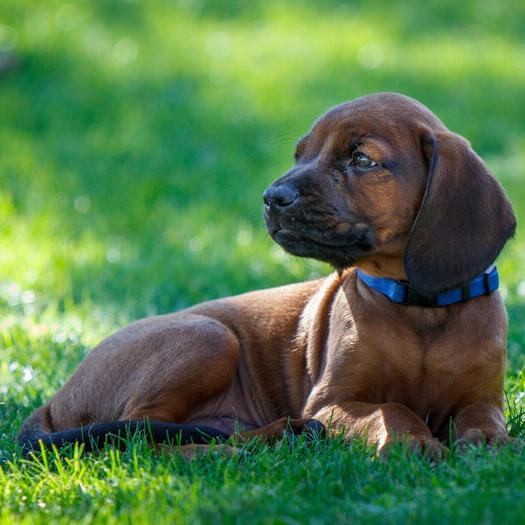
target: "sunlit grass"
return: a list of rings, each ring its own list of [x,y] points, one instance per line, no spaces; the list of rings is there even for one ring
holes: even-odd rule
[[[247,446],[240,455],[232,458],[220,453],[188,462],[169,455],[155,455],[138,439],[134,439],[125,453],[108,448],[99,455],[80,457],[78,448],[60,456],[53,453],[9,464],[4,472],[0,471],[0,484],[4,489],[3,517],[12,518],[29,512],[35,522],[63,519],[85,522],[116,522],[125,519],[141,523],[153,519],[159,523],[216,522],[259,522],[263,518],[301,523],[335,521],[364,521],[368,523],[401,523],[409,519],[421,522],[479,523],[493,520],[496,513],[503,512],[506,519],[519,521],[524,508],[521,496],[524,487],[520,464],[512,460],[515,453],[508,449],[495,455],[484,449],[468,450],[461,455],[450,455],[447,461],[437,465],[408,453],[400,447],[392,451],[389,461],[380,461],[358,441],[349,447],[337,440],[330,442],[299,443],[292,448],[286,441],[279,447]]]

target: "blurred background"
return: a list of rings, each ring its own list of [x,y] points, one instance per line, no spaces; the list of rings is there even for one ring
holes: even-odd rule
[[[10,418],[20,405],[37,404],[64,381],[91,345],[120,325],[142,316],[173,311],[202,300],[325,275],[331,268],[318,262],[290,258],[268,238],[262,219],[262,191],[292,165],[295,142],[321,113],[335,104],[375,91],[397,91],[417,98],[437,114],[450,129],[467,137],[508,191],[520,222],[525,212],[525,3],[521,0],[428,0],[424,2],[311,0],[75,0],[2,0],[0,4],[0,404]],[[525,347],[525,245],[521,227],[499,261],[504,296],[510,312],[510,378],[520,375]]]

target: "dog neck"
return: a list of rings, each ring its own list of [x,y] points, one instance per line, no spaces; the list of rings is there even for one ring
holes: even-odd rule
[[[423,295],[406,281],[381,277],[375,277],[364,273],[357,268],[357,274],[361,281],[371,288],[381,293],[398,304],[410,306],[435,307],[447,306],[455,303],[464,302],[482,295],[488,295],[499,288],[499,278],[496,266],[492,265],[488,269],[473,279],[453,289],[430,296]]]

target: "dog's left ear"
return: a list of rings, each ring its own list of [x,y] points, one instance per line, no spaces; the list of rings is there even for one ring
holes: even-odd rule
[[[420,208],[410,233],[404,258],[405,269],[409,282],[424,295],[432,295],[457,286],[479,275],[495,260],[507,240],[514,234],[516,222],[511,205],[502,187],[463,137],[452,133],[442,133],[435,136],[426,132],[422,140],[422,148],[429,165],[427,184]]]

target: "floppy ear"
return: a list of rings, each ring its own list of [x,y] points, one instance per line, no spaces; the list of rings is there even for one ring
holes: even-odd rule
[[[453,133],[442,133],[435,136],[428,134],[423,138],[423,150],[428,161],[429,169],[426,188],[420,208],[410,233],[404,258],[405,269],[409,282],[424,295],[432,295],[457,286],[482,273],[496,258],[507,240],[514,234],[516,222],[511,205],[503,189],[465,139]]]

